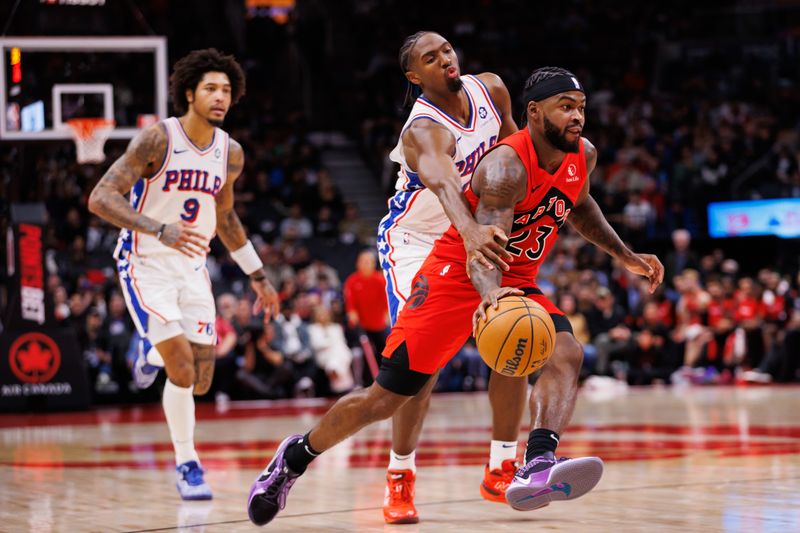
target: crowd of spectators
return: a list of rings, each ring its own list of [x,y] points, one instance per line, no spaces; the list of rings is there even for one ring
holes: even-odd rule
[[[241,142],[248,157],[246,171],[235,186],[236,209],[264,263],[267,276],[281,295],[281,315],[271,322],[252,312],[253,302],[248,281],[221,244],[214,240],[207,264],[218,306],[217,370],[212,392],[221,402],[232,398],[272,398],[340,394],[372,380],[375,359],[388,322],[385,298],[375,298],[375,278],[382,284],[382,276],[375,269],[374,237],[352,203],[348,203],[320,162],[318,150],[293,131],[279,132],[272,130],[258,137],[250,129],[233,127],[230,133]],[[46,233],[46,266],[58,324],[74,327],[97,401],[136,398],[143,395],[132,387],[130,369],[138,352],[139,338],[125,306],[112,255],[119,231],[88,212],[85,201],[103,166],[75,164],[73,152],[63,149],[43,149],[37,167],[42,186],[41,200],[45,203],[50,219]],[[372,282],[370,314],[359,319],[357,310],[345,311],[344,281],[357,265]],[[121,154],[123,144],[111,144],[107,147],[109,163]]]
[[[334,123],[358,140],[365,160],[389,191],[395,171],[386,156],[395,143],[406,112],[400,108],[405,88],[395,55],[403,38],[424,26],[440,31],[457,46],[463,73],[494,71],[502,76],[515,99],[530,71],[544,61],[573,69],[589,90],[586,133],[598,149],[598,165],[592,177],[592,194],[623,237],[638,250],[658,253],[668,270],[664,285],[651,295],[644,283],[567,229],[539,274],[539,286],[568,316],[586,353],[584,376],[599,375],[636,384],[799,380],[800,336],[800,277],[795,259],[768,261],[707,238],[704,207],[711,200],[800,197],[800,152],[795,118],[798,106],[796,53],[778,43],[775,54],[735,62],[736,54],[702,53],[701,47],[737,25],[722,16],[716,25],[685,23],[690,1],[607,10],[598,2],[574,1],[566,7],[538,5],[540,20],[553,20],[530,31],[519,25],[516,2],[478,0],[462,3],[459,16],[431,14],[423,26],[404,1],[350,1],[352,17],[326,19],[326,5],[310,2],[282,28],[262,19],[249,19],[247,40],[230,39],[249,75],[248,95],[231,113],[225,126],[244,148],[248,162],[236,186],[236,208],[281,296],[281,316],[270,323],[253,313],[247,279],[215,240],[208,264],[218,308],[216,375],[210,396],[224,402],[231,398],[281,398],[339,394],[371,382],[385,334],[386,314],[373,255],[375,229],[362,220],[347,191],[339,191],[308,132]],[[45,202],[50,216],[47,263],[58,321],[76,329],[96,401],[128,401],[158,395],[132,389],[130,370],[139,342],[120,293],[111,256],[117,232],[86,211],[86,197],[105,167],[75,164],[73,151],[64,147],[3,145],[0,150],[4,181],[18,159],[34,160],[35,198]],[[441,374],[438,390],[484,390],[490,374],[470,341]],[[760,27],[747,26],[749,43],[776,32],[774,16]],[[759,70],[767,64],[775,89],[766,90]],[[281,85],[272,74],[288,64],[304,66],[287,72]],[[119,156],[124,145],[108,142],[108,162]],[[252,46],[256,28],[274,47]],[[353,35],[370,44],[365,54],[347,38]],[[171,54],[194,47],[189,34]],[[307,96],[294,91],[295,81],[310,90]],[[537,47],[553,54],[528,53]]]

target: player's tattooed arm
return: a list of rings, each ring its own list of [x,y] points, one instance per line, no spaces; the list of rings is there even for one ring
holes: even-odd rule
[[[161,122],[146,129],[133,138],[123,155],[112,164],[91,192],[88,202],[88,207],[90,211],[105,220],[119,227],[152,235],[157,234],[161,226],[160,222],[137,212],[124,197],[141,177],[151,177],[165,159],[168,141],[165,127]]]
[[[122,157],[115,161],[94,188],[89,198],[88,207],[90,211],[114,225],[134,231],[157,236],[162,243],[190,257],[202,256],[209,251],[206,242],[206,237],[194,230],[192,225],[182,220],[168,224],[153,219],[135,210],[125,197],[139,178],[151,178],[167,159],[168,139],[166,129],[163,123],[158,123],[144,130],[132,140]]]
[[[481,224],[490,224],[501,228],[506,234],[510,234],[513,222],[514,206],[525,196],[527,183],[526,171],[513,149],[503,146],[489,153],[478,167],[472,178],[473,191],[480,197],[475,214],[476,221]],[[522,294],[520,290],[509,287],[501,287],[502,279],[502,272],[498,270],[489,270],[474,259],[468,267],[471,271],[471,281],[481,296],[482,300],[473,316],[473,332],[479,320],[485,319],[485,311],[488,306],[496,307],[498,299],[510,294]]]
[[[654,292],[658,285],[663,281],[664,269],[657,257],[651,254],[637,254],[627,247],[605,217],[596,201],[589,194],[590,181],[588,177],[568,218],[571,225],[583,238],[599,247],[618,260],[631,272],[647,277],[650,282],[650,291]],[[584,138],[587,169],[587,174],[591,174],[595,167],[597,159],[597,153],[595,148],[588,140]]]
[[[411,169],[415,169],[424,185],[436,195],[446,215],[461,235],[469,258],[475,258],[488,268],[495,268],[494,265],[506,271],[509,267],[506,262],[512,258],[504,248],[508,237],[496,226],[476,224],[462,190],[461,179],[452,158],[456,150],[456,139],[447,129],[431,120],[425,119],[417,119],[407,128],[402,137],[406,160]]]
[[[213,378],[215,358],[214,351],[214,346],[206,345],[192,344],[194,358],[195,374],[195,382],[193,392],[197,396],[205,394],[210,388]]]
[[[216,231],[220,239],[229,251],[234,251],[247,244],[247,234],[239,218],[234,209],[234,182],[240,175],[244,166],[244,151],[239,143],[231,138],[229,150],[227,169],[227,178],[225,184],[216,197],[217,224]]]

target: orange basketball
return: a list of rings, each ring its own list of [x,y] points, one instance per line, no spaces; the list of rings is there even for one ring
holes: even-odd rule
[[[554,323],[548,312],[538,303],[528,298],[519,296],[507,296],[498,300],[498,309],[490,307],[486,310],[487,319],[479,321],[476,333],[477,348],[484,362],[491,368],[501,374],[511,376],[526,376],[541,368],[551,356],[556,338]]]

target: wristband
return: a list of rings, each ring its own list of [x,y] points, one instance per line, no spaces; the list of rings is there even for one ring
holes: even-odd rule
[[[240,248],[230,253],[232,258],[242,270],[245,274],[249,275],[263,267],[263,264],[258,255],[251,241],[248,240],[246,244]]]
[[[159,240],[160,241],[163,234],[163,232],[166,226],[166,224],[162,224],[159,229],[155,236],[157,240]]]

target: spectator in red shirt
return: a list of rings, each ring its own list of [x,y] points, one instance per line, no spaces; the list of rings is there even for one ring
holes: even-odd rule
[[[746,277],[739,280],[736,295],[737,308],[734,318],[738,326],[743,330],[746,337],[746,356],[745,365],[751,368],[757,367],[763,358],[764,348],[762,329],[764,323],[763,310],[761,304],[760,288],[754,282],[752,278]]]
[[[388,306],[386,297],[384,277],[376,269],[377,264],[375,254],[368,249],[359,254],[356,263],[356,271],[347,278],[344,285],[344,294],[345,308],[349,327],[355,329],[361,329],[369,340],[376,363],[385,345],[388,323]]]

